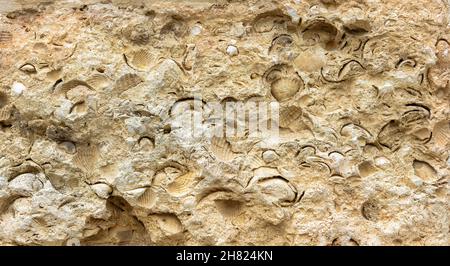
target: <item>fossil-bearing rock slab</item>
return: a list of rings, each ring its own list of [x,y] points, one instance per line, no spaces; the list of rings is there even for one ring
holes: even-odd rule
[[[0,245],[249,245],[449,245],[449,211],[448,180],[450,172],[450,20],[449,2],[438,0],[372,0],[350,1],[339,0],[163,1],[1,1],[0,22]],[[205,110],[209,103],[245,102],[250,101],[279,103],[279,142],[247,134],[237,137],[189,137],[185,128],[173,116],[190,115],[191,109],[175,108],[181,103],[200,104]],[[205,111],[200,118],[206,121],[212,119]]]

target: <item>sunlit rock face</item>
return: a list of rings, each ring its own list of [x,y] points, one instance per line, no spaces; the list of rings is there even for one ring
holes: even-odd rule
[[[450,172],[450,53],[449,2],[436,0],[400,1],[289,0],[277,1],[200,1],[44,1],[1,1],[0,17],[0,245],[377,245],[449,245],[448,179]],[[276,122],[276,131],[266,134],[252,131],[245,116],[224,124],[228,127],[243,126],[242,134],[207,135],[227,117],[258,112],[251,108],[242,112],[229,107],[218,117],[212,107],[249,103],[276,104],[278,116],[263,118],[264,123]]]

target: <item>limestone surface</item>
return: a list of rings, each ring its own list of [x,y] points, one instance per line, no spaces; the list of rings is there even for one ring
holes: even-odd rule
[[[446,0],[279,0],[218,0],[139,1],[135,0],[85,1],[1,0],[0,9],[0,245],[449,245],[450,102],[450,2]],[[269,136],[190,137],[183,123],[191,116],[195,104],[206,110],[213,101],[222,104],[249,101],[279,103],[279,141],[273,142]],[[201,113],[200,120],[209,122],[215,118],[205,111]],[[193,124],[199,130],[205,130],[204,124]]]

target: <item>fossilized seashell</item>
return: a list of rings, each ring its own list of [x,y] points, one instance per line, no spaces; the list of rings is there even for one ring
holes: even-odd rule
[[[86,82],[87,84],[96,90],[99,90],[104,89],[110,86],[111,84],[111,82],[109,78],[102,74],[95,74],[91,76],[86,80]]]
[[[112,192],[112,188],[107,184],[103,183],[99,183],[97,184],[91,185],[92,190],[94,191],[97,196],[103,199],[107,199],[111,194]]]
[[[305,29],[301,32],[303,32],[303,37],[307,42],[307,44],[312,45],[317,43],[321,43],[325,45],[325,48],[331,48],[335,47],[336,43],[336,39],[338,32],[337,28],[332,24],[328,22],[323,19],[316,19],[307,23]]]
[[[146,137],[141,137],[138,141],[139,149],[142,151],[149,151],[153,150],[155,146],[154,139],[150,137],[148,137],[144,136]]]
[[[84,171],[89,172],[93,172],[95,168],[97,161],[99,157],[99,152],[97,146],[96,146],[92,144],[87,144],[89,145],[82,145],[79,147],[77,147],[77,152],[73,159],[76,165],[82,168]]]
[[[362,216],[366,219],[370,221],[376,221],[378,220],[380,208],[379,203],[377,200],[371,199],[366,201],[362,204],[361,209]]]
[[[290,127],[293,123],[297,122],[301,119],[302,115],[302,111],[301,108],[294,106],[289,106],[285,108],[284,108],[280,111],[279,122],[280,127],[286,128],[290,128]]]
[[[176,37],[183,37],[188,31],[188,27],[184,21],[180,18],[176,17],[173,17],[171,21],[164,25],[161,29],[160,34],[163,35],[171,33]]]
[[[405,134],[404,130],[401,126],[399,121],[397,120],[393,120],[384,125],[383,127],[378,135],[378,141],[380,144],[393,150],[396,150],[400,145],[401,144]]]
[[[177,234],[183,231],[183,226],[181,222],[176,215],[168,213],[164,214],[156,214],[157,222],[159,226],[163,231],[169,235],[172,235]]]
[[[436,180],[437,178],[437,171],[428,163],[424,161],[416,160],[413,161],[414,174],[419,177],[423,180],[427,182]]]
[[[257,155],[253,155],[248,157],[248,163],[251,170],[256,169],[261,167],[265,165],[265,163],[261,157]]]
[[[343,26],[343,30],[344,29],[346,33],[353,35],[361,35],[370,32],[371,28],[370,24],[368,20],[355,20]]]
[[[301,79],[297,78],[292,79],[286,78],[282,78],[278,80],[277,80],[271,84],[271,92],[275,99],[279,101],[284,101],[289,99],[295,95],[303,86],[303,83]]]
[[[139,24],[135,25],[130,25],[125,28],[122,32],[125,37],[126,38],[131,42],[138,45],[144,45],[149,43],[152,32],[149,30],[149,26],[144,24]]]
[[[144,71],[148,71],[150,68],[155,59],[151,54],[150,52],[144,49],[140,49],[142,50],[135,51],[124,55],[126,60],[127,64],[134,69]]]
[[[303,81],[293,69],[291,66],[285,65],[276,65],[270,68],[264,75],[264,80],[270,84],[271,90],[271,94],[279,101],[284,101],[289,99],[293,97],[304,85]]]
[[[430,112],[428,108],[420,105],[414,104],[410,104],[406,105],[414,108],[402,114],[401,119],[402,124],[407,127],[410,127],[421,124],[426,123],[427,119],[430,118],[431,113]]]
[[[362,74],[365,70],[365,69],[362,64],[355,60],[351,60],[340,66],[335,65],[331,65],[329,66],[321,69],[321,74],[324,80],[330,82],[336,83],[344,81]]]
[[[242,206],[243,208],[244,203],[240,201],[228,199],[216,199],[218,200],[214,200],[215,205],[218,211],[225,217],[235,217],[239,215],[242,211]]]
[[[174,196],[182,196],[190,192],[192,188],[195,184],[197,180],[196,180],[198,176],[197,173],[193,172],[189,172],[176,177],[167,187],[167,192],[170,194]]]
[[[297,189],[288,181],[284,178],[280,176],[276,176],[274,177],[270,177],[259,179],[257,184],[260,188],[261,193],[267,195],[269,201],[278,203],[283,206],[287,206],[293,204],[297,201],[298,193]]]
[[[450,121],[448,120],[444,120],[436,123],[433,129],[433,137],[434,141],[438,146],[445,147],[450,141]]]
[[[142,79],[139,75],[129,73],[122,76],[116,81],[115,86],[115,90],[120,91],[120,92],[125,91],[136,86],[142,82],[144,81]]]
[[[137,197],[136,201],[139,206],[146,208],[151,208],[155,205],[157,198],[157,193],[151,188],[147,188],[141,195]]]
[[[214,136],[211,140],[211,149],[214,154],[216,158],[222,161],[230,161],[234,159],[235,158],[235,154],[232,150],[231,148],[231,144],[223,137],[218,137]]]
[[[26,63],[19,67],[20,70],[26,73],[31,74],[37,73],[36,67],[33,65],[29,63]]]
[[[143,195],[147,189],[146,187],[141,187],[143,188],[138,188],[126,191],[124,194],[128,197],[135,199],[137,199]]]
[[[288,16],[284,15],[282,11],[280,10],[273,10],[275,11],[271,11],[260,14],[256,17],[253,23],[253,28],[255,32],[260,33],[269,32],[275,29],[280,30],[286,29],[288,21],[289,22],[290,22],[290,18]]]
[[[372,165],[372,163],[368,161],[367,161],[358,165],[358,167],[359,173],[361,177],[366,177],[371,175],[378,171],[378,169]]]
[[[32,195],[32,193],[37,191],[43,188],[43,183],[39,180],[35,174],[30,173],[26,173],[18,176],[9,182],[8,187],[12,194],[22,196],[28,197]]]
[[[272,43],[269,49],[269,53],[279,53],[288,48],[292,46],[293,42],[294,42],[292,37],[291,36],[286,34],[282,34],[273,39]]]
[[[0,30],[0,44],[10,42],[12,40],[13,36],[9,31],[2,30],[1,32]]]
[[[78,80],[74,79],[76,80],[71,80],[67,82],[61,83],[56,86],[55,91],[56,94],[63,95],[67,97],[67,92],[75,88],[82,89],[80,88],[84,87],[88,90],[90,90],[94,91],[92,87],[89,86],[86,82],[79,80]]]

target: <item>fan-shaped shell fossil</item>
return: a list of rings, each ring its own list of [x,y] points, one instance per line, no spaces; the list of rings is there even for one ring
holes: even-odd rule
[[[190,192],[192,188],[195,184],[197,180],[196,180],[198,176],[197,173],[193,172],[189,172],[176,177],[167,187],[167,189],[168,193],[174,196],[182,196]]]
[[[63,83],[59,83],[56,87],[55,89],[55,93],[59,95],[63,95],[66,97],[67,97],[67,93],[71,90],[77,87],[80,89],[83,87],[87,88],[86,89],[94,91],[92,87],[90,87],[86,82],[79,80],[75,79]]]
[[[285,108],[283,108],[280,112],[279,123],[280,127],[287,128],[288,128],[294,123],[300,120],[302,116],[302,111],[300,107],[293,106],[289,106]]]
[[[148,71],[150,68],[155,59],[149,51],[144,49],[134,51],[124,55],[126,60],[127,64],[134,69],[142,71]]]
[[[244,203],[240,201],[228,199],[215,199],[214,202],[217,209],[224,217],[235,217],[239,215],[242,211],[242,206],[243,208]]]
[[[156,202],[157,198],[157,195],[156,190],[155,192],[153,188],[146,188],[142,194],[136,198],[136,201],[139,206],[146,208],[150,208],[154,206]]]
[[[139,75],[129,73],[122,76],[116,81],[115,86],[115,90],[120,92],[125,91],[136,86],[142,82],[144,81],[142,79]]]
[[[434,126],[433,131],[433,136],[434,142],[438,145],[442,147],[445,147],[450,141],[450,121],[448,120],[438,121]]]
[[[303,86],[303,83],[301,79],[297,78],[282,78],[275,81],[271,84],[271,92],[275,99],[279,101],[284,101],[289,99],[295,95]]]
[[[99,152],[97,146],[92,144],[88,144],[86,145],[81,145],[77,148],[77,152],[73,159],[76,165],[77,165],[87,172],[93,172],[95,168],[97,161],[99,157]]]
[[[304,85],[303,81],[293,69],[291,66],[285,65],[275,65],[268,70],[264,75],[265,82],[270,83],[271,93],[276,100],[280,101],[285,101],[293,97],[298,91],[302,89]]]
[[[235,154],[232,150],[231,148],[231,144],[223,137],[218,137],[214,136],[211,141],[211,149],[214,154],[219,160],[224,161],[230,161],[234,159],[235,158]]]
[[[109,78],[102,74],[95,74],[91,76],[86,80],[86,82],[87,84],[96,90],[101,90],[106,88],[110,86],[111,84],[111,82]]]

